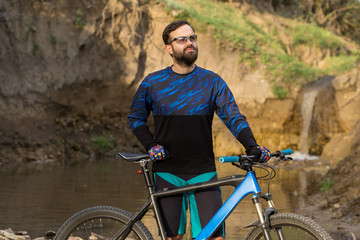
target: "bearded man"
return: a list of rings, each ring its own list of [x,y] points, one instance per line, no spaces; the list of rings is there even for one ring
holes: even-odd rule
[[[166,68],[150,74],[143,80],[138,89],[133,100],[128,118],[131,129],[154,161],[152,167],[156,189],[160,189],[208,181],[217,178],[214,158],[212,136],[212,121],[215,112],[238,140],[244,146],[247,154],[257,156],[261,162],[267,161],[268,153],[266,148],[258,146],[246,119],[239,111],[238,107],[230,90],[224,81],[218,74],[200,67],[195,64],[198,54],[197,36],[192,26],[186,20],[179,20],[169,24],[163,31],[163,39],[166,50],[172,58],[173,64]],[[189,201],[193,239],[197,236],[203,228],[222,205],[220,189],[215,188],[192,192],[177,196],[160,199],[160,208],[166,232],[168,239],[182,239],[186,228],[186,212]],[[155,129],[155,135],[153,135],[146,123],[151,111],[154,117]],[[225,235],[224,223],[213,235],[212,239],[224,239]]]

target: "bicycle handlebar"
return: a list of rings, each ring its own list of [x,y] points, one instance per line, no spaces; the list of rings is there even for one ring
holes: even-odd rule
[[[246,160],[249,160],[255,162],[254,156],[241,155],[239,156],[232,156],[220,157],[219,160],[221,163],[234,162],[238,162]],[[271,157],[283,157],[283,156],[291,154],[293,152],[292,149],[284,149],[286,150],[278,151],[271,153]]]
[[[293,153],[292,149],[287,149],[283,150],[274,152],[276,153],[271,153],[271,156],[278,157],[282,155],[282,154],[285,155],[289,155]]]
[[[220,157],[219,160],[221,163],[232,162],[239,162],[240,158],[239,156],[228,156],[224,157]]]

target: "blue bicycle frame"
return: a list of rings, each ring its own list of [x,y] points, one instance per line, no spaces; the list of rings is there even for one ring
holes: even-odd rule
[[[209,222],[203,229],[195,239],[195,240],[199,240],[208,239],[214,232],[230,214],[240,201],[246,196],[251,193],[256,194],[262,191],[261,190],[256,179],[256,177],[253,171],[247,173],[245,179],[237,186],[235,190],[218,211]]]

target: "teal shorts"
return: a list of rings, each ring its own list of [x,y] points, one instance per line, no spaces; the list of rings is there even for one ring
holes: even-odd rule
[[[222,205],[221,192],[220,187],[216,187],[207,189],[185,193],[160,199],[160,208],[165,229],[168,237],[175,236],[179,234],[184,234],[186,230],[186,212],[190,205],[190,209],[192,237],[195,238],[200,233],[202,229],[210,220]],[[155,172],[154,175],[155,188],[160,189],[178,186],[182,186],[217,179],[217,175],[216,172],[212,172],[201,174],[173,174],[161,172]],[[225,224],[222,224],[213,235],[213,237],[225,236]]]

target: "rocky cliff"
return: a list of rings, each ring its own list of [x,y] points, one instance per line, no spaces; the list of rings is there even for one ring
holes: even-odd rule
[[[74,2],[65,0],[53,2],[52,1],[2,1],[0,5],[1,56],[0,63],[0,120],[1,144],[0,157],[2,165],[38,161],[71,161],[92,158],[98,153],[125,150],[138,151],[142,148],[127,127],[127,114],[131,99],[139,83],[146,74],[171,64],[171,60],[164,50],[161,35],[162,29],[173,19],[164,9],[164,5],[133,0],[119,1],[82,1]],[[359,120],[359,68],[340,76],[325,77],[303,89],[294,90],[290,97],[283,99],[274,98],[266,73],[261,66],[255,70],[239,64],[234,49],[230,45],[220,44],[213,40],[210,32],[199,34],[200,55],[197,64],[220,74],[228,83],[234,94],[242,112],[247,116],[259,143],[274,149],[291,148],[322,156],[334,163],[352,151],[354,129]],[[242,148],[219,121],[215,118],[214,139],[216,154],[238,154]],[[341,147],[332,147],[339,142],[347,142]],[[252,18],[260,19],[259,14],[253,13]]]
[[[134,89],[129,86],[137,82],[143,77],[147,55],[144,44],[149,28],[149,17],[147,8],[136,1],[111,1],[107,2],[97,1],[58,1],[54,2],[42,1],[1,1],[0,6],[1,17],[0,24],[1,37],[0,82],[1,86],[0,95],[1,149],[0,156],[2,164],[6,163],[53,160],[90,158],[96,151],[94,144],[100,137],[105,136],[107,141],[114,140],[108,148],[101,150],[108,150],[116,145],[124,148],[138,144],[132,138],[126,126],[126,115]]]

